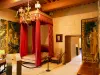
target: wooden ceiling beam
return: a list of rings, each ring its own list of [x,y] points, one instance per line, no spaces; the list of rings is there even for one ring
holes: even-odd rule
[[[9,8],[20,5],[21,4],[26,3],[28,0],[5,0],[6,1],[3,0],[1,1],[0,2],[0,9],[5,9]],[[31,0],[29,0],[29,1],[33,1]]]
[[[42,5],[42,11],[46,11],[44,12],[50,11],[61,8],[73,6],[83,4],[85,4],[98,1],[99,0],[61,0],[57,1],[45,4]]]
[[[50,0],[50,2],[55,2],[52,0]]]
[[[46,4],[47,3],[50,2],[48,0],[44,0]]]

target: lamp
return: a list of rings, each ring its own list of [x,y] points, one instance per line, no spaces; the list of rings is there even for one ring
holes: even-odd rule
[[[20,7],[17,12],[16,16],[20,18],[21,17],[24,19],[25,23],[29,24],[32,20],[32,15],[30,13],[31,8],[29,4],[29,0],[28,1],[27,8],[26,6],[24,10],[23,7]],[[39,8],[41,8],[41,4],[40,6],[39,1],[37,1],[35,5],[35,7],[38,11]],[[36,14],[35,17],[37,16]]]
[[[41,6],[38,0],[36,4],[35,5],[36,10],[37,9],[41,8]]]

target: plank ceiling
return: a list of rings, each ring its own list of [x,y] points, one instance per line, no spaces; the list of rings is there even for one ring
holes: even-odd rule
[[[62,8],[75,6],[85,4],[92,3],[97,1],[99,0],[38,0],[42,6],[41,9],[42,11],[46,12],[58,9]],[[0,0],[0,10],[8,8],[15,10],[17,10],[21,7],[26,7],[27,5],[28,0]],[[30,5],[32,8],[33,11],[35,9],[34,6],[37,0],[29,0]]]

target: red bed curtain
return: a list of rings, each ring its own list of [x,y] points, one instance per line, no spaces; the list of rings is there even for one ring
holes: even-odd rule
[[[36,53],[35,51],[36,55],[36,66],[40,66],[41,64],[41,41],[40,37],[41,39],[40,34],[40,20],[38,19],[36,19],[36,31],[35,35],[36,33],[35,38],[35,49]]]
[[[21,57],[22,57],[28,54],[28,28],[26,24],[21,23],[20,32],[20,53]]]
[[[49,45],[49,56],[52,57],[54,56],[54,50],[52,49],[54,49],[53,45],[54,47],[53,40],[53,25],[49,24],[48,23],[48,28],[49,40],[48,39]]]

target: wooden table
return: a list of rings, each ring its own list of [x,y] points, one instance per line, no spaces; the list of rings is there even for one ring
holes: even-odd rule
[[[96,63],[94,63],[84,62],[81,66],[77,74],[78,75],[99,75],[100,69],[99,70],[99,65]]]

